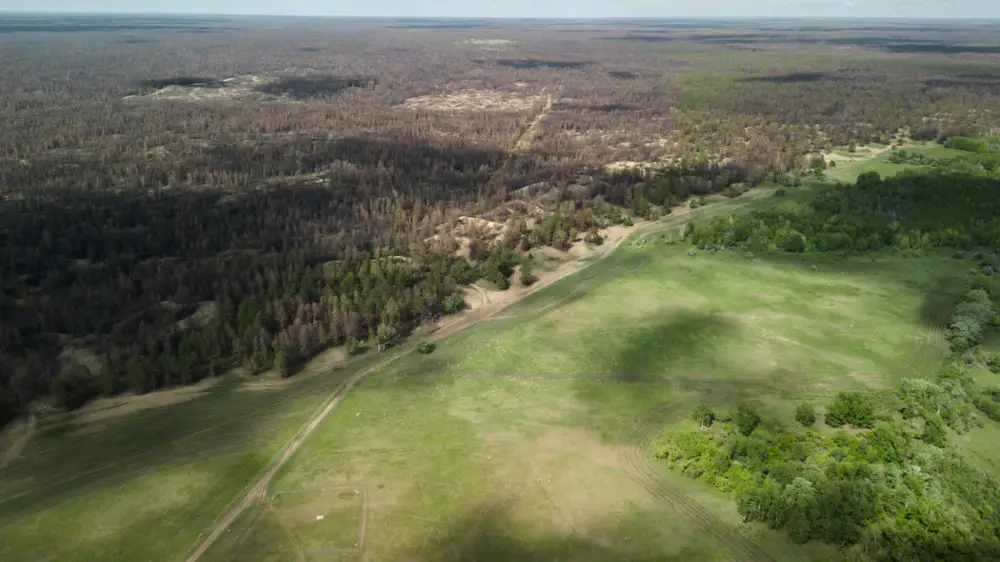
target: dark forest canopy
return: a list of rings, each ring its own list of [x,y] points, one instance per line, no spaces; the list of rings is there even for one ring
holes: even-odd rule
[[[839,145],[892,142],[904,136],[931,141],[984,132],[1000,112],[1000,92],[988,83],[1000,73],[980,29],[895,29],[892,42],[868,47],[925,46],[903,58],[841,52],[838,42],[864,39],[827,28],[792,57],[771,35],[809,35],[810,30],[767,30],[643,21],[593,25],[465,21],[322,21],[233,18],[56,18],[17,16],[0,23],[0,53],[8,65],[0,94],[0,321],[0,422],[25,412],[33,399],[51,394],[61,406],[74,407],[96,395],[185,384],[241,364],[253,373],[278,365],[284,374],[329,345],[347,345],[352,351],[388,344],[411,328],[461,307],[459,287],[483,275],[502,286],[518,261],[514,252],[536,243],[564,247],[579,237],[597,241],[595,228],[656,216],[692,196],[739,192],[809,166],[812,154]],[[807,213],[741,217],[736,239],[729,226],[700,229],[696,242],[708,245],[744,243],[742,228],[766,230],[767,240],[800,240],[804,249],[995,243],[995,202],[984,196],[996,180],[982,175],[992,163],[984,156],[960,170],[877,182],[879,196],[839,188]],[[463,214],[513,222],[520,237],[478,245],[475,260],[460,259],[446,231]],[[947,212],[969,199],[976,211],[962,219],[911,214],[896,219],[886,201],[905,206],[913,196],[936,197]],[[758,52],[738,52],[713,41],[760,40]],[[952,61],[942,56],[942,45],[982,45]],[[861,208],[872,224],[827,220]],[[72,358],[80,348],[99,358],[86,366]],[[837,209],[829,198],[842,192],[858,195]],[[526,229],[527,209],[540,213],[534,231]],[[47,57],[38,60],[36,42],[44,36]]]

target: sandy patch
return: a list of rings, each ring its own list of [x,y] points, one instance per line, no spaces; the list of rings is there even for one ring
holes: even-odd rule
[[[215,318],[217,313],[217,304],[213,301],[204,301],[199,303],[197,309],[189,316],[178,321],[176,325],[178,330],[185,330],[196,327],[201,327],[205,326]]]
[[[525,111],[537,107],[543,96],[533,95],[514,94],[489,90],[466,89],[446,94],[420,96],[408,99],[402,104],[406,107],[421,110],[447,112],[456,111]]]
[[[198,85],[186,86],[171,85],[145,95],[131,95],[123,97],[124,101],[133,102],[165,100],[174,101],[196,102],[217,101],[266,101],[282,99],[281,97],[261,92],[256,89],[261,85],[276,81],[276,78],[256,75],[245,75],[228,78],[214,84],[202,86]]]
[[[282,378],[278,372],[272,369],[257,375],[249,375],[238,390],[242,391],[263,392],[283,389],[290,385],[292,381],[300,379],[304,377],[328,372],[332,370],[338,369],[347,363],[349,356],[346,350],[346,346],[338,346],[326,350],[311,359],[297,372],[292,377]]]
[[[69,343],[59,355],[59,359],[66,365],[81,365],[87,369],[92,375],[97,375],[103,371],[103,360],[91,350],[83,347],[76,347]]]

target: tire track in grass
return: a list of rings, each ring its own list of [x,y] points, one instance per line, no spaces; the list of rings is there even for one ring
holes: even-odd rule
[[[716,540],[726,551],[727,558],[736,562],[773,560],[763,549],[719,519],[696,501],[689,497],[680,489],[657,474],[648,461],[646,451],[651,446],[664,419],[676,409],[672,403],[659,406],[648,414],[634,420],[622,432],[617,448],[619,462],[627,473],[650,493],[670,506],[698,530]]]
[[[940,362],[940,354],[936,349],[943,348],[948,349],[946,330],[954,302],[954,297],[949,293],[937,292],[927,297],[929,314],[926,325],[922,326],[914,340],[913,345],[910,351],[896,369],[898,375],[902,378],[912,377],[923,378],[928,378],[933,374],[922,372],[927,365]]]

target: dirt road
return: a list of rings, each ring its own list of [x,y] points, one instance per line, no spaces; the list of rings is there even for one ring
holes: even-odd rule
[[[340,387],[278,453],[265,468],[243,491],[226,510],[198,540],[186,558],[184,562],[196,562],[246,509],[265,498],[268,487],[275,475],[295,454],[314,431],[340,404],[348,393],[369,374],[380,370],[415,351],[413,347],[397,352],[392,356],[354,375]],[[583,269],[600,260],[594,259],[586,262],[567,262],[545,275],[529,288],[509,291],[509,298],[491,301],[439,327],[429,339],[435,341],[442,339],[479,322],[489,319],[519,300],[523,296],[536,291],[560,279]],[[598,257],[603,258],[609,255],[629,237],[651,223],[646,223],[629,232],[612,237],[602,246]]]

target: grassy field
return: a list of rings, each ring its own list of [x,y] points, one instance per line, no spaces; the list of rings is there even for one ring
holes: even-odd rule
[[[942,332],[963,265],[940,253],[919,259],[863,257],[849,260],[760,256],[750,261],[741,252],[687,254],[687,246],[673,243],[686,222],[808,197],[822,184],[811,181],[779,198],[767,187],[648,225],[609,257],[518,302],[501,314],[441,341],[433,355],[411,355],[363,380],[272,481],[267,499],[241,515],[202,560],[700,560],[833,559],[835,552],[819,545],[795,546],[765,527],[742,525],[729,499],[660,468],[644,450],[665,421],[683,417],[697,401],[724,407],[745,399],[760,402],[763,415],[788,419],[799,401],[821,399],[841,389],[887,388],[905,376],[930,376],[948,351]],[[202,533],[324,401],[351,376],[375,361],[366,356],[337,372],[318,368],[283,385],[259,384],[234,375],[179,396],[157,393],[148,408],[102,415],[99,409],[39,424],[22,454],[0,470],[0,560],[181,560]],[[994,454],[973,433],[968,449],[989,464]],[[837,174],[855,175],[871,161],[839,165]]]
[[[834,150],[834,154],[842,158],[849,158],[855,161],[845,162],[838,162],[837,167],[828,169],[826,174],[829,179],[846,182],[854,182],[859,174],[875,171],[883,177],[892,176],[914,166],[903,164],[894,164],[888,161],[892,153],[883,147],[882,149],[862,148],[853,153],[843,149]],[[936,144],[914,145],[910,144],[899,148],[913,154],[921,154],[933,158],[950,158],[964,156],[968,154],[958,150],[948,149]]]
[[[647,460],[642,445],[662,422],[686,415],[694,402],[725,406],[744,399],[760,401],[767,416],[790,418],[799,400],[818,400],[842,389],[887,388],[904,376],[930,376],[948,352],[941,328],[950,311],[950,281],[962,272],[945,254],[918,260],[890,258],[819,262],[806,259],[750,260],[735,252],[687,256],[686,248],[651,237],[643,245],[629,245],[605,260],[517,304],[501,318],[475,326],[442,342],[432,356],[413,355],[363,381],[274,481],[271,492],[353,488],[364,491],[368,506],[362,558],[373,560],[552,560],[827,559],[834,553],[819,546],[796,547],[762,527],[742,526],[727,499],[664,472]],[[308,549],[270,516],[275,507],[266,501],[239,521],[208,554],[208,560],[242,560],[267,550],[266,560],[358,559],[361,552]]]
[[[0,560],[167,560],[181,558],[198,536],[315,410],[322,400],[342,383],[347,372],[312,373],[283,385],[271,386],[232,375],[193,389],[155,393],[117,407],[87,408],[73,415],[38,424],[22,455],[0,471]]]

